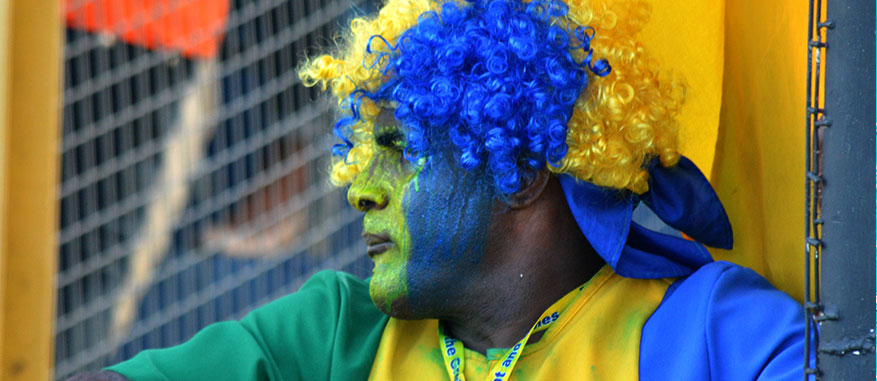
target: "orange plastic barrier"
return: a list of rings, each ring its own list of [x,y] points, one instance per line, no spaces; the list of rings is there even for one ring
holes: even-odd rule
[[[229,0],[65,0],[65,19],[69,27],[97,33],[106,33],[115,36],[128,43],[145,47],[149,49],[161,49],[179,51],[183,56],[191,58],[215,58],[224,33],[229,11]]]

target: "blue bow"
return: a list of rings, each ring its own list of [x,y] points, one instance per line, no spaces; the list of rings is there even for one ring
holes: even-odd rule
[[[733,244],[733,235],[729,220],[718,197],[706,178],[689,159],[682,157],[676,166],[669,168],[662,167],[653,160],[650,165],[649,191],[641,195],[597,186],[563,174],[559,178],[569,206],[580,228],[596,252],[620,275],[632,278],[658,278],[686,276],[714,260],[703,245],[730,250]],[[694,241],[650,230],[632,220],[633,209],[640,201],[669,226],[690,236]]]

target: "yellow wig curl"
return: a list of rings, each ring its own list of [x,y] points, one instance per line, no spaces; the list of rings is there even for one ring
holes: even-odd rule
[[[590,42],[596,58],[606,58],[612,66],[612,73],[602,78],[592,78],[586,91],[580,94],[568,124],[567,142],[569,150],[558,166],[547,165],[552,172],[565,173],[600,186],[642,193],[648,190],[648,175],[643,165],[652,157],[658,157],[663,166],[673,166],[679,160],[676,117],[684,99],[685,87],[682,79],[659,73],[658,64],[652,60],[636,37],[649,18],[650,6],[642,0],[608,1],[565,0],[569,7],[567,18],[571,24],[593,27],[597,36]],[[370,36],[380,35],[393,45],[403,32],[414,25],[422,13],[431,10],[438,12],[440,4],[430,0],[388,0],[376,16],[354,18],[346,34],[341,37],[338,50],[306,61],[298,72],[306,86],[322,85],[337,99],[339,107],[358,88],[375,91],[387,80],[380,71],[381,65],[369,65],[374,57],[365,53]],[[362,121],[352,127],[354,145],[346,159],[338,159],[333,165],[331,180],[338,185],[347,184],[367,164],[371,156],[371,144],[357,144],[369,141],[380,106],[364,98],[360,107]],[[372,51],[385,50],[385,45],[372,43]]]

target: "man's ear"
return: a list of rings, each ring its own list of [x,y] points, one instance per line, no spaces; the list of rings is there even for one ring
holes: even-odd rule
[[[507,199],[508,206],[512,209],[520,209],[525,208],[531,204],[541,196],[546,186],[551,175],[547,169],[532,172],[528,175],[522,176],[521,182],[521,186],[519,190],[509,195]]]

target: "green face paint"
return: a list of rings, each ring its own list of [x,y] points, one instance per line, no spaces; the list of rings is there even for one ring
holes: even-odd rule
[[[369,248],[369,254],[375,263],[369,289],[371,300],[384,312],[392,315],[393,304],[408,296],[408,283],[407,266],[411,251],[411,240],[407,225],[405,207],[402,202],[407,191],[416,187],[417,179],[420,169],[402,156],[402,146],[398,139],[388,139],[378,135],[371,160],[367,168],[356,176],[348,193],[348,200],[351,205],[366,212],[363,222],[363,237],[370,234],[381,238],[374,238]],[[389,240],[389,244],[383,243],[384,238]]]
[[[492,182],[483,170],[467,171],[459,166],[450,148],[442,143],[427,158],[423,158],[412,164],[403,154],[405,145],[404,136],[399,130],[394,119],[389,117],[386,126],[375,130],[374,139],[361,144],[371,144],[373,154],[368,164],[355,178],[348,193],[348,200],[352,206],[366,213],[363,223],[363,236],[368,246],[368,253],[375,263],[370,285],[370,295],[376,306],[391,316],[406,318],[422,318],[446,309],[448,304],[457,301],[456,289],[480,280],[477,265],[483,255],[494,202]]]

